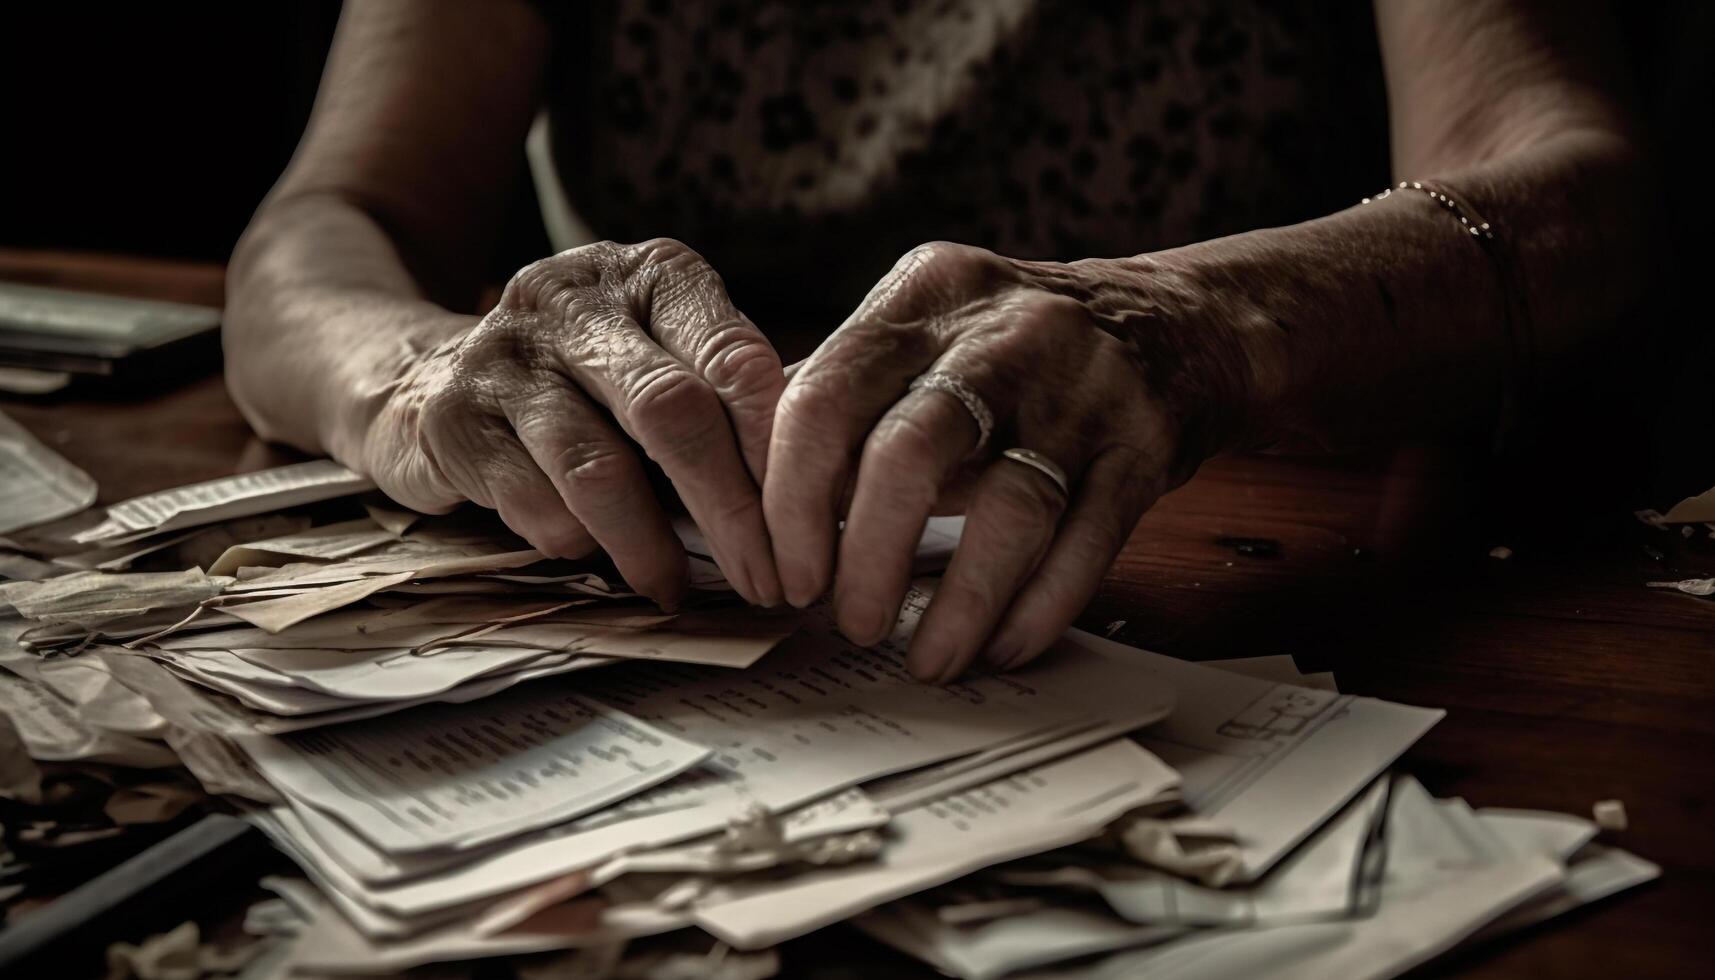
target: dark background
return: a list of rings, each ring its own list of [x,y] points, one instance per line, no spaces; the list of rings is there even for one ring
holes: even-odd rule
[[[1,5],[0,28],[0,246],[70,248],[218,260],[224,258],[262,197],[286,164],[307,119],[341,4],[336,0],[187,1],[163,4],[15,2]],[[1707,124],[1707,101],[1715,77],[1706,54],[1715,32],[1715,6],[1699,0],[1618,5],[1643,97],[1641,109],[1658,137],[1673,214],[1682,226],[1707,214],[1709,194],[1696,190],[1703,160],[1697,144]]]
[[[68,249],[222,261],[291,154],[307,118],[339,11],[338,0],[243,0],[239,2],[111,3],[14,3],[0,7],[0,247]],[[1653,486],[1664,493],[1708,481],[1715,458],[1715,339],[1690,256],[1698,254],[1715,209],[1705,181],[1703,139],[1715,74],[1706,53],[1715,32],[1715,3],[1616,3],[1638,88],[1638,114],[1653,142],[1663,203],[1662,235],[1670,241],[1673,261],[1661,267],[1656,290],[1639,311],[1636,350],[1644,354],[1623,423],[1610,425],[1583,462],[1614,461],[1616,440],[1633,452],[1649,444]],[[490,278],[496,281],[548,249],[527,181],[521,181],[504,247],[493,259]]]
[[[0,8],[0,247],[51,248],[224,261],[261,200],[286,166],[308,119],[341,6],[339,0],[197,0],[171,3],[9,3]],[[499,280],[549,250],[528,180],[521,180],[502,253],[495,257],[493,275]]]
[[[4,51],[5,148],[0,154],[4,207],[0,211],[0,244],[224,260],[251,215],[288,160],[308,116],[339,9],[338,0],[246,0],[234,3],[14,3],[0,15],[0,43]]]

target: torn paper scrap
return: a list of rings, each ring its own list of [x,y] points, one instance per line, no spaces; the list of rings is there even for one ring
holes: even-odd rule
[[[43,524],[85,509],[95,501],[97,484],[83,471],[45,445],[4,413],[0,411],[0,498],[6,502],[0,512],[0,534]]]
[[[1715,522],[1715,487],[1702,493],[1685,499],[1674,505],[1662,519],[1665,523],[1682,523]]]
[[[81,544],[110,542],[129,537],[243,517],[371,490],[375,484],[332,460],[316,460],[193,484],[133,498],[110,507],[106,519],[100,525],[74,535],[73,540]]]
[[[88,627],[157,609],[192,606],[219,593],[229,579],[212,578],[195,568],[180,572],[107,573],[96,571],[77,572],[51,579],[0,584],[0,601],[9,602],[22,616],[40,623],[69,623]]]
[[[1702,578],[1676,581],[1650,581],[1645,583],[1646,587],[1653,588],[1674,590],[1690,595],[1704,597],[1715,595],[1715,578]]]
[[[398,539],[397,535],[367,517],[309,529],[292,534],[252,541],[230,547],[209,569],[210,574],[233,575],[240,567],[284,564],[293,559],[337,560],[349,557]]]
[[[178,761],[173,752],[160,742],[93,727],[84,720],[78,706],[63,699],[41,679],[36,668],[42,663],[30,654],[0,651],[0,661],[10,673],[0,673],[0,711],[10,717],[32,759],[61,762],[88,761],[143,768],[173,767]]]

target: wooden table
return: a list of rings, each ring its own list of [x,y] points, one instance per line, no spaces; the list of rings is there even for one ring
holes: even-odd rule
[[[1632,823],[1615,841],[1666,868],[1659,882],[1491,947],[1460,955],[1428,972],[1474,976],[1636,977],[1701,975],[1715,900],[1715,812],[1715,603],[1643,588],[1645,580],[1715,575],[1715,542],[1650,529],[1616,506],[1541,525],[1524,512],[1497,516],[1478,464],[1456,453],[1415,449],[1377,458],[1326,460],[1238,457],[1215,461],[1146,516],[1080,626],[1191,660],[1290,652],[1304,670],[1334,670],[1341,690],[1448,709],[1449,715],[1403,762],[1438,795],[1460,795],[1477,804],[1588,812],[1595,799],[1623,799]],[[251,436],[217,377],[203,377],[142,398],[78,394],[0,401],[0,407],[96,477],[104,501],[286,460]],[[220,267],[117,258],[0,251],[0,278],[220,305],[223,279]],[[869,975],[865,964],[899,963],[839,931],[789,948],[788,962],[827,976]],[[1276,558],[1242,554],[1226,538],[1268,538],[1280,544]],[[1502,543],[1515,549],[1507,560],[1488,556]]]

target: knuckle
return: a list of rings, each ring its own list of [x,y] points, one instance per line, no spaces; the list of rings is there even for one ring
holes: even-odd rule
[[[866,464],[879,478],[875,485],[883,495],[889,509],[927,511],[939,496],[940,470],[936,440],[919,421],[907,417],[884,422],[866,439],[863,456]]]
[[[1031,323],[1044,327],[1054,333],[1087,327],[1090,323],[1086,306],[1075,298],[1059,293],[1036,289],[1023,291],[1014,301],[1016,313]]]
[[[620,248],[614,242],[602,241],[581,246],[527,264],[511,277],[502,293],[501,306],[508,309],[543,310],[562,308],[573,294],[599,285],[606,270],[613,264]]]
[[[939,442],[923,422],[913,415],[895,412],[884,418],[866,440],[865,453],[874,455],[878,463],[890,467],[908,467],[919,469],[939,456]]]
[[[547,524],[536,533],[534,544],[546,554],[564,558],[577,558],[582,557],[593,549],[593,541],[581,526],[577,526],[566,521],[554,521]]]
[[[678,263],[688,260],[703,265],[700,255],[679,240],[663,237],[658,237],[636,244],[632,249],[641,263],[648,264]]]
[[[934,241],[917,246],[900,261],[900,270],[910,276],[923,277],[943,287],[972,286],[986,281],[1002,268],[1002,262],[996,254],[983,248],[944,241]]]
[[[754,493],[721,495],[714,501],[712,516],[716,526],[742,528],[761,508],[760,496]]]
[[[950,601],[954,605],[986,612],[992,611],[998,604],[996,584],[981,575],[947,575],[937,590],[937,601]]]
[[[741,399],[778,388],[784,381],[783,367],[774,349],[747,324],[734,322],[720,329],[711,339],[705,349],[705,358],[700,370],[704,378],[729,399]]]
[[[724,281],[702,256],[682,243],[672,239],[654,239],[636,246],[637,287],[643,308],[654,310],[675,307],[694,312],[693,319],[701,324],[716,323],[730,316],[730,304],[726,297]]]
[[[661,451],[674,452],[687,448],[709,432],[714,422],[725,420],[724,410],[714,389],[687,369],[673,367],[658,370],[636,387],[627,399],[626,416],[639,434],[660,441]]]
[[[839,428],[840,408],[846,401],[843,384],[834,383],[826,373],[812,374],[801,373],[785,391],[776,410],[777,429],[796,429],[813,438],[819,435],[832,435]]]
[[[622,447],[604,443],[581,443],[564,450],[557,461],[570,497],[575,502],[599,503],[619,498],[630,491],[635,472],[634,461]]]
[[[1017,527],[1040,526],[1054,523],[1059,516],[1060,502],[1059,497],[1044,485],[1047,481],[1029,474],[1021,474],[991,483],[985,510],[993,522],[1002,527]]]
[[[564,281],[563,271],[570,264],[561,255],[533,262],[523,267],[510,278],[503,292],[503,305],[512,308],[534,310],[540,308],[563,287]]]
[[[1091,553],[1092,557],[1099,556],[1109,559],[1123,547],[1130,534],[1130,530],[1117,514],[1104,508],[1091,508],[1080,522],[1082,529],[1079,534],[1085,548]]]
[[[879,313],[883,319],[908,320],[922,318],[957,307],[991,290],[1007,276],[1007,261],[984,249],[943,241],[921,244],[904,255],[866,298],[864,309]]]

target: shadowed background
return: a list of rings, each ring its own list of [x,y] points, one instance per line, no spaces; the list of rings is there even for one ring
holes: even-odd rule
[[[244,3],[102,4],[11,3],[0,14],[0,131],[0,247],[84,251],[224,261],[256,206],[286,164],[306,121],[341,4],[335,0],[248,0]],[[1691,493],[1715,479],[1715,400],[1707,396],[1715,354],[1715,334],[1685,267],[1664,265],[1651,309],[1641,315],[1654,328],[1634,370],[1611,392],[1594,392],[1575,408],[1598,417],[1562,427],[1572,442],[1545,451],[1647,476],[1651,497]],[[1617,5],[1640,92],[1640,114],[1656,147],[1673,259],[1697,253],[1715,214],[1701,186],[1701,156],[1697,147],[1715,74],[1704,49],[1715,32],[1715,4],[1682,1]],[[519,266],[549,251],[519,148],[518,193],[487,277],[499,283]]]

